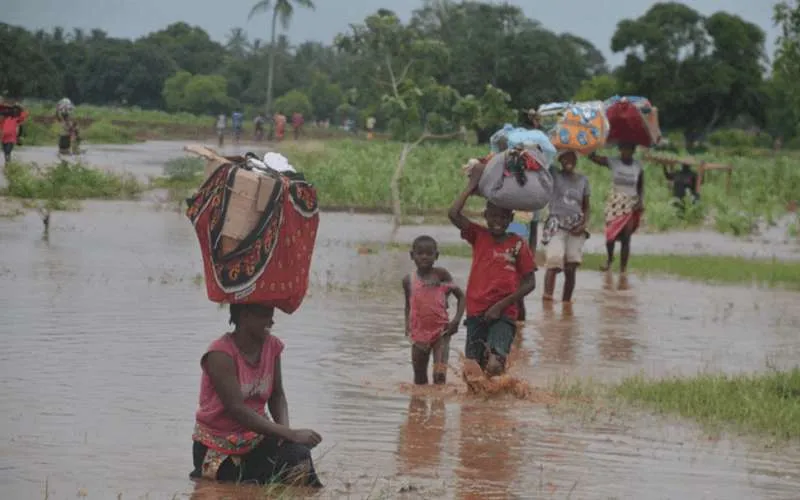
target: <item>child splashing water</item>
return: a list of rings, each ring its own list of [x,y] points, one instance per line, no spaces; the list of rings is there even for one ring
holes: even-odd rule
[[[450,339],[457,331],[465,310],[465,296],[462,290],[453,283],[452,275],[445,269],[434,265],[439,256],[437,243],[432,237],[424,235],[416,238],[412,244],[410,255],[417,268],[415,272],[403,278],[402,283],[405,295],[405,306],[406,334],[412,342],[411,355],[415,384],[423,385],[428,383],[428,366],[431,353],[433,354],[433,384],[444,384],[446,380]],[[449,320],[447,310],[447,297],[452,294],[458,301],[457,311],[453,319]]]
[[[450,220],[461,232],[461,237],[469,243],[473,249],[471,269],[467,287],[466,312],[467,337],[465,355],[468,360],[474,360],[488,376],[500,375],[505,371],[506,363],[516,332],[516,322],[519,312],[518,303],[535,288],[535,262],[533,254],[527,242],[520,236],[506,232],[513,218],[513,212],[487,202],[484,214],[487,228],[470,221],[462,212],[468,198],[477,190],[479,176],[470,176],[468,185],[453,203],[448,214]]]

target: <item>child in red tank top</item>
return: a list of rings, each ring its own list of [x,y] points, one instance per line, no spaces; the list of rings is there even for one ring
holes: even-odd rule
[[[430,356],[433,352],[433,384],[445,384],[446,378],[450,337],[456,333],[465,309],[465,297],[463,291],[455,285],[449,272],[443,268],[433,266],[439,255],[436,242],[431,236],[420,236],[414,240],[410,255],[416,266],[416,271],[406,276],[402,282],[405,295],[406,334],[412,342],[412,364],[415,384],[428,384],[427,371]],[[447,299],[450,294],[454,295],[458,302],[457,311],[451,321],[447,312]]]

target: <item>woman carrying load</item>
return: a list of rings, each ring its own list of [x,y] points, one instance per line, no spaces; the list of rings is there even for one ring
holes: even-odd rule
[[[274,308],[265,305],[249,304],[232,304],[230,308],[230,320],[235,329],[212,342],[201,359],[202,375],[199,402],[193,436],[193,470],[190,477],[230,482],[252,482],[260,484],[279,482],[300,486],[322,487],[313,465],[310,450],[321,442],[321,436],[313,430],[290,428],[287,400],[282,382],[281,355],[285,344],[272,334]],[[265,414],[265,406],[269,409],[270,417]]]
[[[644,177],[643,168],[640,162],[633,157],[636,145],[621,143],[618,147],[620,156],[611,158],[598,155],[592,151],[587,157],[596,164],[608,168],[612,174],[612,189],[605,208],[607,262],[600,270],[609,271],[613,262],[615,244],[618,240],[621,245],[620,273],[626,273],[630,252],[631,237],[638,228],[644,208]]]

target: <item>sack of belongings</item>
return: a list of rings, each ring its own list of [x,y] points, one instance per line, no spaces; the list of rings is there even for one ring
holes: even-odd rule
[[[604,103],[600,101],[573,103],[564,108],[552,129],[550,129],[549,138],[557,150],[564,151],[573,151],[579,154],[588,154],[603,147],[606,143],[610,127],[607,117]]]
[[[478,193],[489,201],[500,207],[512,210],[533,211],[542,209],[549,203],[553,193],[553,179],[548,168],[549,162],[543,152],[537,148],[527,149],[520,147],[515,147],[504,152],[494,155],[485,166],[481,165],[475,166],[471,175],[480,175],[478,186]]]
[[[186,214],[194,226],[200,244],[208,298],[215,303],[254,303],[271,305],[290,315],[298,309],[307,293],[310,267],[319,221],[316,189],[280,155],[270,158],[278,164],[275,170],[265,161],[253,157],[221,157],[208,148],[193,146],[185,149],[206,159],[210,173],[196,194],[187,200],[188,208]]]
[[[607,143],[627,143],[634,144],[649,148],[657,144],[661,138],[661,133],[658,121],[658,109],[652,106],[649,100],[643,97],[633,96],[627,96],[623,97],[615,96],[605,102],[607,115],[610,127]]]
[[[75,108],[71,100],[67,98],[62,98],[57,104],[56,110],[56,114],[57,118],[61,119],[72,114]]]

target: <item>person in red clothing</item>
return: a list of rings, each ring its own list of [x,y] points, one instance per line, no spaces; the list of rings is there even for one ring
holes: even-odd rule
[[[298,140],[301,134],[304,122],[304,118],[302,114],[298,112],[294,112],[292,116],[292,124],[294,135],[294,140]]]
[[[251,482],[262,484],[278,482],[299,486],[322,487],[313,465],[311,450],[321,442],[322,438],[316,431],[290,426],[288,405],[282,380],[281,357],[284,347],[283,342],[271,333],[274,322],[274,308],[266,305],[252,304],[231,304],[230,308],[230,321],[235,328],[212,342],[200,362],[202,369],[199,403],[192,440],[193,470],[189,477],[228,482]]]
[[[467,336],[465,354],[468,359],[475,360],[489,376],[502,374],[516,332],[515,323],[519,312],[518,303],[535,288],[535,274],[536,266],[533,254],[527,242],[518,235],[506,232],[513,219],[513,211],[504,209],[488,202],[483,213],[487,227],[473,223],[462,212],[468,198],[477,191],[478,176],[471,176],[467,187],[454,201],[448,213],[449,218],[454,225],[461,230],[461,237],[473,247],[473,255],[466,295],[466,317]]]
[[[2,147],[5,159],[5,163],[10,163],[12,152],[18,141],[19,127],[26,120],[28,113],[19,106],[13,106],[4,112],[2,119]]]

